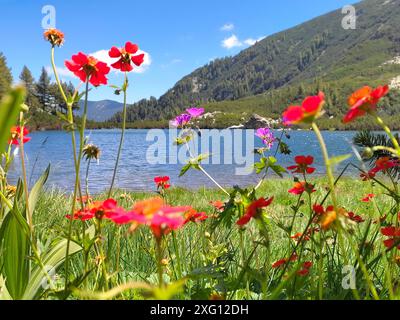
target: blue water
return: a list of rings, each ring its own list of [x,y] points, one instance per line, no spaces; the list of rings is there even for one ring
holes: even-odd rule
[[[160,175],[169,175],[173,185],[194,188],[204,186],[213,186],[212,182],[199,171],[191,171],[181,178],[177,177],[183,164],[170,163],[168,159],[166,164],[149,164],[146,155],[150,146],[154,144],[154,141],[146,141],[148,130],[127,130],[115,186],[120,188],[130,190],[154,190],[153,177]],[[60,189],[66,191],[71,191],[73,187],[75,178],[70,135],[64,132],[56,131],[47,131],[31,133],[32,140],[25,147],[27,160],[28,176],[32,184],[41,174],[50,163],[51,171],[47,187]],[[92,162],[89,177],[89,184],[91,192],[100,192],[106,190],[110,183],[113,171],[120,135],[120,130],[94,130],[87,133],[90,141],[101,148],[101,157],[99,163]],[[323,160],[318,142],[313,132],[305,131],[291,131],[289,139],[284,139],[292,151],[292,155],[282,155],[278,153],[279,163],[285,167],[293,164],[293,156],[298,155],[311,155],[315,157],[316,174],[324,174]],[[235,174],[235,168],[246,166],[234,164],[210,164],[203,167],[221,184],[225,186],[239,185],[246,186],[257,182],[259,177],[254,173],[247,175],[239,175]],[[352,141],[355,132],[322,132],[331,155],[353,154]],[[246,152],[245,143],[239,139],[233,139],[232,145],[228,142],[222,144],[219,150],[212,149],[212,154],[228,155],[238,149],[250,158],[255,157],[252,152]],[[20,164],[17,157],[11,169],[10,179],[14,182],[20,174]],[[252,138],[254,130],[234,130],[240,133],[245,141],[246,134]],[[86,168],[86,162],[82,161],[82,183],[84,186],[84,176]],[[355,156],[340,165],[336,170],[340,171],[348,161],[356,161]],[[158,150],[158,155],[169,154],[164,147]],[[261,147],[261,142],[255,138],[256,147]],[[268,154],[273,155],[275,147]],[[165,129],[164,133],[168,136],[169,131]],[[354,169],[347,174],[355,174]],[[280,136],[280,132],[275,132],[276,136]]]

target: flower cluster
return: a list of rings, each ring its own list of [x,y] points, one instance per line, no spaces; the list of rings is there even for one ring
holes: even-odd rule
[[[199,118],[204,112],[204,108],[193,108],[195,107],[186,109],[186,113],[179,115],[171,122],[172,125],[178,128],[183,128],[188,125],[193,118]]]
[[[159,176],[154,178],[154,181],[156,185],[158,190],[164,190],[169,189],[171,185],[169,184],[170,178],[169,176]]]
[[[256,132],[256,136],[260,138],[267,149],[271,149],[275,140],[274,134],[273,133],[270,128],[258,128]]]

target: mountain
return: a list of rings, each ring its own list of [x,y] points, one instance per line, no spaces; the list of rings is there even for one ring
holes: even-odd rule
[[[249,110],[257,110],[267,116],[278,116],[287,104],[301,98],[306,94],[324,89],[328,96],[328,115],[333,116],[344,113],[345,101],[342,96],[349,93],[358,86],[368,84],[388,83],[400,74],[400,64],[394,63],[400,54],[400,0],[364,0],[355,5],[357,15],[356,30],[342,28],[342,21],[345,16],[340,9],[321,16],[290,29],[277,33],[262,40],[235,56],[215,60],[191,73],[179,81],[159,99],[142,100],[128,108],[128,122],[144,119],[158,120],[170,118],[192,103],[204,105],[208,111],[218,111],[227,112],[237,122],[248,116]],[[112,117],[112,121],[121,122],[121,112]],[[395,112],[394,105],[397,101],[389,100],[393,105],[389,112]]]
[[[109,100],[102,100],[100,101],[88,101],[88,119],[94,121],[101,122],[111,118],[115,114],[123,110],[123,104],[115,101]],[[82,115],[84,107],[84,102],[82,99],[79,104],[80,106],[79,110],[75,113],[78,115]]]

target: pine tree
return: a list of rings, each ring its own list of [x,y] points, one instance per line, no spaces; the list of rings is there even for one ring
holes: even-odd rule
[[[7,91],[9,90],[13,80],[11,72],[7,65],[5,56],[0,52],[0,99],[4,96]]]
[[[27,91],[26,96],[25,102],[29,107],[32,112],[36,112],[40,107],[40,103],[37,94],[35,80],[31,72],[28,67],[24,66],[19,78],[26,88]]]
[[[43,66],[42,71],[40,77],[36,86],[37,88],[38,98],[41,105],[44,111],[50,111],[52,100],[50,93],[51,89],[50,81],[50,77],[48,73],[44,67]]]

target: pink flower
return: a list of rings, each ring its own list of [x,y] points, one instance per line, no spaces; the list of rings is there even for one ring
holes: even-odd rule
[[[187,112],[192,118],[196,118],[201,116],[204,112],[205,111],[204,108],[189,108],[185,110],[187,111]]]
[[[179,127],[183,127],[189,123],[192,117],[188,114],[182,114],[178,116],[172,121],[172,125],[179,128]]]

